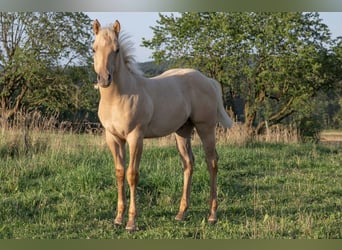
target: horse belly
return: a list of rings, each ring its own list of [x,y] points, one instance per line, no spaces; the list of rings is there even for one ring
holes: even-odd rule
[[[182,121],[177,123],[169,124],[164,124],[156,122],[153,123],[155,124],[149,124],[149,125],[146,129],[144,135],[145,138],[153,138],[166,136],[176,131],[185,123],[187,119],[185,119]]]
[[[172,133],[176,131],[189,119],[190,113],[190,105],[183,101],[179,102],[175,102],[164,100],[164,104],[154,108],[154,113],[151,120],[146,129],[145,137],[160,137],[165,136]]]

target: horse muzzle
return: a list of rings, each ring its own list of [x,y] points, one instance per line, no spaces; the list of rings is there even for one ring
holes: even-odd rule
[[[97,83],[100,87],[105,88],[109,87],[112,81],[112,77],[111,74],[103,75],[99,75],[98,73],[97,78]]]

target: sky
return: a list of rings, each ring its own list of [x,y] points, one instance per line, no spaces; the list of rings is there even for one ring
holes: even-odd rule
[[[102,26],[107,26],[111,24],[116,20],[119,20],[121,27],[121,31],[123,31],[130,36],[133,43],[135,51],[134,52],[136,61],[141,62],[152,61],[152,51],[147,48],[141,46],[142,38],[150,40],[153,36],[153,32],[150,27],[156,26],[159,19],[158,12],[85,12],[92,20],[98,19]],[[335,38],[342,35],[342,12],[319,12],[320,16],[323,20],[323,21],[329,28],[332,34],[332,37]]]

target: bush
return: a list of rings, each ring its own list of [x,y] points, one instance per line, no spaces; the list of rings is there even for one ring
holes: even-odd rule
[[[323,128],[323,125],[320,120],[319,117],[313,114],[309,117],[302,118],[299,124],[299,128],[302,141],[305,142],[318,142],[319,140],[319,135]]]

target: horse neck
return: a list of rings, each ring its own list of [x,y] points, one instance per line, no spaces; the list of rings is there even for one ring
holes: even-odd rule
[[[113,74],[113,78],[112,82],[109,87],[105,88],[100,88],[101,99],[111,100],[113,101],[117,100],[123,96],[123,95],[128,96],[126,95],[134,94],[137,90],[137,81],[136,77],[128,68],[124,61],[123,57],[120,52],[115,63],[117,66],[115,71]]]

